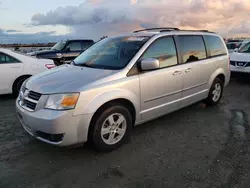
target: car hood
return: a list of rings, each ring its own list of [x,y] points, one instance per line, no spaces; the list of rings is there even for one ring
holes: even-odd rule
[[[43,50],[41,51],[35,51],[28,54],[31,55],[41,55],[54,53],[58,53],[60,51],[52,50]]]
[[[246,62],[250,62],[250,53],[239,53],[235,52],[231,54],[230,55],[230,60],[233,61],[239,61]]]
[[[96,69],[92,68],[82,67],[71,65],[64,65],[49,70],[31,77],[27,81],[25,85],[26,88],[33,91],[43,94],[63,93],[66,92],[78,92],[82,91],[84,87],[98,80],[100,80],[111,75],[116,73],[118,71],[100,69]]]

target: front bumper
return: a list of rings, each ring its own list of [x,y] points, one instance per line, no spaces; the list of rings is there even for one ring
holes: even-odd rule
[[[249,73],[250,75],[250,67],[238,67],[231,65],[230,64],[230,68],[231,72],[244,73]]]
[[[73,116],[73,110],[65,111],[60,111],[44,109],[40,109],[36,111],[32,112],[27,111],[19,105],[17,99],[16,104],[16,109],[17,115],[23,127],[29,134],[42,141],[53,145],[62,146],[68,146],[86,142],[87,141],[89,124],[92,114],[84,115]]]

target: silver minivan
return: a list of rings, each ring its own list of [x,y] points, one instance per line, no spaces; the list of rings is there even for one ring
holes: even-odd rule
[[[115,149],[122,145],[129,137],[133,126],[138,125],[190,105],[198,101],[204,100],[208,105],[217,105],[222,97],[223,89],[230,81],[229,56],[226,46],[222,38],[215,33],[203,30],[199,31],[181,30],[177,28],[154,28],[137,31],[126,35],[106,38],[98,42],[84,52],[69,65],[63,65],[31,77],[23,84],[16,102],[17,115],[24,129],[31,135],[44,142],[59,146],[66,146],[84,143],[90,141],[98,150],[107,151]]]

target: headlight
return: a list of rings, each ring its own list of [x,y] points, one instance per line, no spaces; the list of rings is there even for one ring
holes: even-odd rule
[[[56,53],[57,56],[60,57],[63,55],[60,53]]]
[[[46,109],[61,110],[67,110],[74,109],[77,103],[79,97],[79,93],[69,93],[65,94],[56,94],[50,95],[46,103],[45,107]]]
[[[28,79],[26,79],[22,84],[20,88],[19,94],[17,98],[19,100],[23,97],[22,94],[24,90],[25,86],[26,83]]]

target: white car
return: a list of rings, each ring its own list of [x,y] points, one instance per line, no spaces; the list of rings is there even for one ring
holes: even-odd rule
[[[236,52],[232,53],[230,56],[230,69],[232,73],[250,73],[250,42],[249,42],[246,44]]]
[[[242,40],[236,40],[230,41],[226,43],[227,48],[230,54],[234,52],[236,52],[241,48],[247,43],[250,41],[249,39],[246,39]]]
[[[38,59],[24,54],[18,53],[8,49],[2,49],[1,47],[0,52],[0,94],[13,94],[17,96],[19,92],[20,88],[22,84],[25,80],[33,75],[37,74],[52,68],[56,66],[52,60],[44,59]]]

